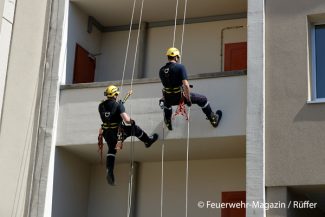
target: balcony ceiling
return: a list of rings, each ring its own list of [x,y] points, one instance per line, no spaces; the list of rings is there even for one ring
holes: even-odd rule
[[[126,25],[130,23],[131,13],[132,12],[133,0],[70,0],[82,10],[89,15],[94,16],[103,26],[113,26]],[[187,18],[194,18],[228,14],[243,13],[247,11],[247,0],[196,0],[194,1],[188,0],[187,11]],[[142,20],[145,22],[149,22],[173,20],[175,15],[176,0],[146,0],[144,3],[143,16]],[[183,17],[184,5],[185,0],[181,0],[179,3],[178,19]],[[135,23],[138,20],[141,2],[140,0],[137,0],[137,4],[135,18]]]
[[[246,149],[245,142],[246,136],[233,136],[231,137],[201,138],[202,139],[190,139],[190,151],[189,156],[191,160],[211,159],[226,158],[244,158]],[[135,142],[134,160],[138,162],[153,162],[161,160],[161,150],[162,142],[160,141],[152,145],[149,149],[145,148],[142,142]],[[71,153],[92,164],[97,164],[99,161],[99,157],[96,144],[91,145],[81,145],[59,146],[58,147],[66,149]],[[166,140],[165,145],[165,161],[182,161],[186,160],[186,140],[182,139],[183,140]],[[117,163],[127,163],[130,159],[130,142],[125,142],[123,149],[118,152]],[[104,158],[107,151],[107,146],[105,142],[104,153]]]

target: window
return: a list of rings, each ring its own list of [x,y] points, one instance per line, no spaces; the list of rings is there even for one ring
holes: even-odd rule
[[[312,68],[312,100],[316,101],[320,99],[322,100],[320,101],[325,101],[325,24],[323,25],[314,25],[312,32],[312,63],[313,61]]]

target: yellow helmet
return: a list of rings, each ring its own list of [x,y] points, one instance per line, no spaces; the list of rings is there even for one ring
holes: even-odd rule
[[[104,95],[108,97],[113,97],[119,95],[120,91],[119,93],[119,88],[113,85],[108,86],[105,90]]]
[[[166,55],[167,56],[176,57],[174,56],[179,56],[180,58],[180,51],[176,48],[174,47],[172,47],[168,49]]]

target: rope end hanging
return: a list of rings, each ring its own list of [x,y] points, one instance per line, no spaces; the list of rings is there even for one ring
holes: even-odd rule
[[[189,118],[185,104],[184,99],[182,99],[179,104],[175,112],[172,117],[174,120],[177,115],[181,115],[185,117],[187,121],[188,119],[189,121]]]
[[[103,134],[102,136],[103,131],[102,128],[99,128],[98,141],[98,150],[100,157],[100,164],[103,165]]]

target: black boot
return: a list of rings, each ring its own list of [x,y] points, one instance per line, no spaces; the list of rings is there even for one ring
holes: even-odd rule
[[[171,107],[169,108],[165,108],[164,111],[164,121],[167,128],[171,131],[173,130],[172,125],[171,116],[172,118],[172,109]]]
[[[107,170],[106,179],[108,184],[114,186],[115,184],[115,178],[113,173],[114,172],[108,169]]]
[[[115,182],[114,173],[113,174],[115,161],[115,156],[111,155],[109,155],[108,157],[107,155],[106,168],[107,168],[106,173],[106,179],[108,183],[108,184],[113,186]]]
[[[171,119],[168,119],[164,118],[164,120],[165,124],[168,129],[168,130],[172,131],[173,130],[172,125]]]
[[[157,141],[158,137],[159,137],[157,133],[154,133],[153,135],[148,138],[148,142],[145,142],[146,149],[147,148],[149,148],[153,143]]]
[[[207,119],[210,121],[211,125],[215,128],[218,127],[220,121],[222,117],[222,112],[221,110],[217,110],[216,113],[216,114],[212,112],[211,113],[208,117],[207,115]]]
[[[136,138],[140,139],[145,145],[147,149],[148,148],[158,139],[158,134],[155,133],[149,137],[143,130],[141,134],[139,137]]]

